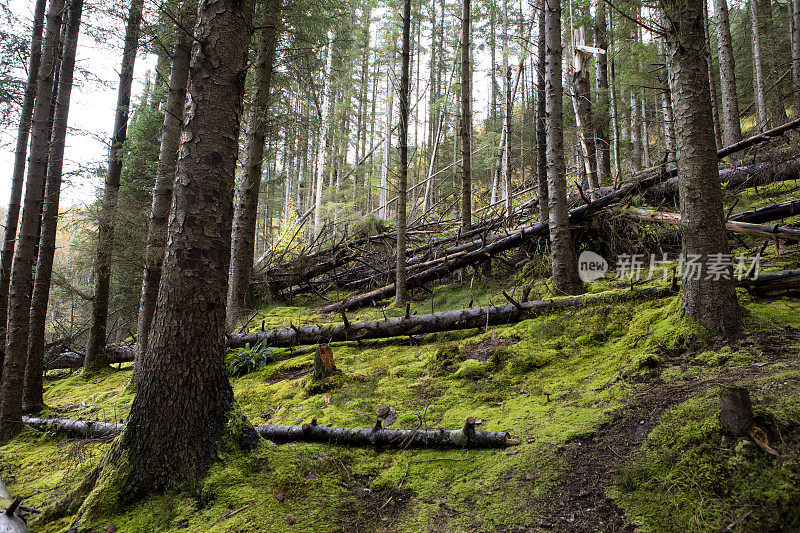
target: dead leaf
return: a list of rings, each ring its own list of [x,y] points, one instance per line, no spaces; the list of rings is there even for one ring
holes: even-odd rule
[[[510,449],[505,453],[509,456],[512,456],[517,454],[519,450],[515,449]]]
[[[275,494],[275,498],[280,502],[283,502],[285,498],[284,493],[282,492],[277,492],[279,493]]]

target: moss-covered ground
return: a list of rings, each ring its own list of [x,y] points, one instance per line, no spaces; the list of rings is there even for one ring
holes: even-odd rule
[[[377,406],[386,403],[396,412],[395,428],[459,428],[470,415],[479,421],[478,429],[507,431],[521,442],[507,450],[375,449],[300,443],[279,445],[266,441],[247,455],[229,455],[213,467],[196,495],[160,494],[82,526],[99,530],[110,521],[122,531],[509,531],[564,530],[718,531],[732,525],[743,532],[800,528],[800,314],[800,300],[789,296],[757,299],[740,292],[747,330],[741,339],[726,342],[708,336],[682,314],[679,297],[571,309],[506,326],[366,342],[332,344],[336,365],[344,373],[326,387],[311,387],[312,351],[275,350],[273,363],[231,380],[240,407],[253,424],[298,424],[316,417],[320,423],[344,427],[372,426]],[[12,493],[25,497],[28,505],[41,508],[69,491],[99,462],[111,444],[105,441],[81,441],[28,429],[0,449],[3,478]],[[129,388],[130,364],[87,380],[80,374],[56,373],[46,378],[46,414],[123,421],[134,395]],[[749,387],[757,419],[779,456],[770,458],[749,440],[724,437],[717,416],[719,387],[733,382]],[[482,279],[476,274],[457,285],[440,287],[411,310],[425,312],[504,302],[509,279]],[[267,306],[248,325],[252,330],[337,320],[312,311],[319,302],[298,297],[292,303]],[[390,308],[353,312],[351,320],[397,315],[404,311]],[[34,525],[32,531],[65,531],[72,518]],[[532,283],[532,294],[548,297],[546,282]],[[538,267],[527,265],[513,278],[516,285]],[[616,284],[604,280],[587,288],[593,293]]]

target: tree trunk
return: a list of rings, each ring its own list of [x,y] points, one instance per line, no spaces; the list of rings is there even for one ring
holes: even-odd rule
[[[28,352],[24,379],[23,408],[27,411],[37,410],[44,405],[42,376],[45,351],[45,328],[56,244],[63,162],[78,37],[81,14],[80,10],[71,8],[58,77],[58,88],[52,125],[45,192],[41,220],[41,228],[35,278],[31,300]]]
[[[657,43],[658,43],[659,59],[664,61],[664,67],[659,74],[659,84],[661,88],[661,101],[665,146],[668,161],[675,161],[676,148],[672,97],[670,85],[670,68],[668,59],[666,53],[666,45],[663,38],[659,37]],[[663,26],[663,17],[659,17],[660,22]]]
[[[513,211],[512,189],[510,163],[511,138],[512,98],[511,70],[508,59],[509,48],[508,35],[509,30],[508,13],[508,0],[503,0],[502,7],[503,11],[502,32],[501,45],[503,49],[503,59],[502,63],[503,71],[503,126],[504,144],[500,163],[501,167],[501,177],[505,189],[506,215],[510,217]]]
[[[397,227],[396,252],[396,306],[401,307],[406,305],[407,298],[406,281],[407,276],[406,267],[407,200],[408,178],[408,132],[409,110],[409,80],[410,46],[411,0],[404,0],[402,22],[401,81],[399,99],[400,107],[399,140],[399,157],[398,194],[396,219]]]
[[[547,148],[545,74],[546,63],[545,46],[545,33],[546,25],[545,6],[546,0],[541,0],[539,10],[537,45],[538,50],[537,61],[537,108],[536,126],[537,148],[537,172],[540,221],[545,221],[549,219],[549,196],[547,180],[547,160],[546,156]]]
[[[751,27],[754,85],[758,128],[763,131],[771,127],[771,122],[767,111],[766,96],[766,85],[762,60],[762,47],[761,36],[759,26],[759,17],[756,0],[747,0],[749,11]]]
[[[712,107],[712,114],[716,149],[720,149],[723,146],[722,141],[722,130],[719,119],[717,94],[718,94],[716,77],[710,46],[710,41],[709,26],[707,8],[707,2],[704,1],[703,6],[704,39],[705,47],[705,53],[710,90],[710,95]]]
[[[642,153],[641,122],[640,103],[634,87],[629,88],[630,112],[630,118],[631,159],[632,171],[638,174],[642,169]]]
[[[112,253],[114,245],[115,219],[123,161],[123,149],[126,138],[134,68],[138,47],[143,5],[144,0],[131,0],[126,28],[125,41],[121,66],[115,118],[109,154],[109,161],[98,225],[97,253],[94,269],[94,291],[89,336],[87,343],[87,354],[84,364],[84,370],[90,373],[98,371],[107,366],[104,349],[106,342],[106,335],[110,290]]]
[[[581,164],[579,170],[585,173],[587,184],[590,189],[598,188],[596,165],[596,154],[594,128],[592,116],[592,106],[590,90],[590,79],[588,65],[591,55],[576,48],[573,51],[572,94],[572,101],[576,121]],[[582,26],[574,29],[572,40],[577,45],[585,46],[585,28]],[[580,171],[579,175],[583,175]]]
[[[735,80],[735,66],[727,0],[713,0],[715,16],[718,55],[720,68],[723,140],[725,147],[741,140],[741,126],[739,118],[739,106]]]
[[[169,82],[169,90],[165,108],[159,157],[150,215],[137,325],[136,356],[132,378],[133,383],[137,385],[141,377],[147,351],[152,318],[156,307],[158,291],[162,273],[162,264],[166,242],[168,220],[172,197],[184,104],[186,100],[186,90],[191,52],[191,39],[182,28],[193,27],[195,15],[190,5],[185,4],[179,16],[182,25],[176,31],[176,39]]]
[[[712,119],[709,83],[698,83],[698,73],[707,71],[704,49],[703,12],[703,0],[660,0],[668,19],[667,43],[672,69],[671,85],[675,96],[678,174],[681,207],[683,256],[690,260],[695,256],[706,265],[717,254],[729,254],[729,248],[725,231],[721,189],[717,176],[717,159],[713,131],[708,126]],[[725,269],[729,279],[716,280],[701,270],[697,278],[685,267],[683,274],[682,293],[685,313],[710,330],[730,335],[739,332],[741,320],[730,268]]]
[[[790,9],[791,52],[792,64],[792,95],[793,119],[800,119],[800,0],[789,0],[788,4]]]
[[[618,186],[621,180],[622,167],[621,169],[620,142],[621,136],[616,84],[615,60],[612,54],[608,70],[609,74],[610,108],[611,116],[611,123],[613,139],[613,170],[612,183],[614,187]],[[613,35],[613,18],[609,12],[609,34],[612,38],[609,42],[609,50],[613,53],[614,46]]]
[[[219,0],[213,3],[202,3],[198,11],[197,42],[191,63],[187,106],[180,148],[163,273],[148,354],[147,372],[143,374],[124,431],[107,458],[96,491],[114,491],[89,497],[79,516],[98,510],[107,501],[128,502],[167,488],[180,490],[195,487],[216,459],[226,437],[239,438],[239,446],[254,446],[252,427],[238,414],[225,367],[225,306],[229,268],[233,192],[247,53],[251,35],[254,3],[250,0]]]
[[[471,181],[471,144],[472,122],[471,100],[472,94],[472,81],[470,60],[471,56],[471,44],[470,29],[471,25],[470,0],[462,0],[461,27],[461,74],[460,87],[461,109],[460,126],[462,171],[461,176],[461,209],[460,213],[461,231],[466,231],[470,229],[472,216],[471,199],[472,186]]]
[[[227,301],[227,328],[232,331],[236,324],[251,308],[249,287],[255,251],[254,246],[258,197],[260,188],[264,153],[264,143],[267,131],[267,114],[269,107],[270,88],[280,23],[280,0],[270,0],[264,7],[268,17],[259,39],[253,84],[255,88],[252,105],[251,119],[247,133],[245,153],[241,177],[236,191],[232,232],[231,260]]]
[[[37,88],[38,77],[42,54],[42,45],[46,0],[36,0],[28,65],[28,72],[20,115],[16,144],[11,188],[0,258],[0,377],[2,376],[3,362],[5,351],[8,308],[8,295],[12,264],[16,242],[16,235],[19,218],[20,205],[25,174],[25,163]]]
[[[597,180],[599,185],[610,185],[611,178],[610,138],[609,134],[610,118],[609,112],[610,106],[608,76],[608,57],[606,35],[606,12],[604,0],[593,0],[595,4],[594,33],[594,46],[606,52],[595,54],[596,74],[595,80],[597,99],[597,105],[595,109],[595,128],[597,171]]]
[[[323,98],[320,110],[321,115],[321,125],[317,149],[316,176],[316,182],[314,202],[314,224],[312,236],[312,241],[318,238],[322,228],[322,199],[325,182],[325,174],[326,162],[329,150],[328,141],[334,96],[332,84],[333,40],[333,34],[329,32],[325,71],[322,82]]]
[[[28,346],[31,293],[41,211],[52,121],[50,116],[59,37],[62,23],[64,0],[51,0],[46,17],[47,21],[43,40],[41,61],[37,76],[36,94],[32,119],[31,140],[22,219],[19,231],[19,240],[15,249],[11,273],[6,346],[0,394],[0,440],[8,439],[20,428],[23,386]],[[79,5],[81,0],[74,0]]]
[[[563,136],[562,95],[562,86],[561,0],[551,0],[546,2],[546,80],[545,84],[547,128],[547,172],[549,196],[549,229],[551,242],[553,282],[557,294],[575,294],[581,291],[581,283],[578,277],[577,262],[569,225],[569,216],[567,207]]]

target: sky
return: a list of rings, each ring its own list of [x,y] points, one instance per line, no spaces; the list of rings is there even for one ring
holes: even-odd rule
[[[107,147],[113,127],[122,44],[123,21],[117,20],[112,23],[119,27],[115,33],[120,37],[109,44],[98,44],[86,31],[82,31],[79,37],[76,65],[85,69],[89,69],[99,80],[83,80],[73,88],[69,118],[69,129],[66,141],[64,171],[66,176],[80,165],[94,167],[100,164],[106,165]],[[0,132],[0,205],[8,206],[14,158],[13,152],[17,133],[15,128]],[[96,189],[102,186],[102,182],[94,176],[85,174],[68,182],[62,190],[61,205],[66,207],[90,203],[94,200]],[[145,73],[155,66],[155,55],[141,55],[137,58],[133,90],[134,100],[143,92]],[[27,21],[32,20],[33,2],[26,0],[10,0],[10,7],[15,14]],[[90,23],[96,23],[99,15],[91,10],[86,13]]]

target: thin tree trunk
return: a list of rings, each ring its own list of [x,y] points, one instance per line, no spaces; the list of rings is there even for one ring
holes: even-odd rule
[[[572,52],[573,56],[572,69],[572,101],[577,125],[578,141],[581,158],[581,169],[585,174],[589,188],[594,189],[598,187],[596,165],[596,153],[590,89],[590,78],[587,64],[590,58],[589,54],[575,48]],[[579,45],[585,45],[585,31],[583,26],[574,29],[573,42]]]
[[[545,71],[546,67],[545,38],[546,21],[545,10],[546,0],[541,0],[539,7],[539,13],[537,43],[538,52],[537,59],[537,111],[536,126],[537,148],[537,173],[540,221],[545,221],[549,219],[549,196],[547,178],[547,159],[546,155],[547,149],[546,110]]]
[[[110,293],[111,269],[112,254],[114,245],[115,219],[123,161],[123,146],[126,139],[133,74],[138,47],[143,5],[144,0],[131,0],[126,28],[125,41],[121,66],[115,118],[109,154],[109,161],[98,225],[97,255],[95,260],[94,275],[95,284],[90,327],[84,370],[90,373],[105,368],[108,364],[105,356],[106,334]]]
[[[641,128],[641,116],[639,108],[640,103],[634,87],[629,88],[630,104],[630,128],[631,150],[631,159],[632,169],[635,174],[642,170],[642,151]]]
[[[58,88],[53,119],[48,162],[46,185],[42,211],[38,258],[36,262],[36,271],[31,300],[29,341],[22,402],[25,411],[39,410],[44,404],[43,397],[43,364],[45,353],[45,329],[57,233],[58,216],[65,144],[76,54],[81,12],[73,8],[70,12],[58,77]]]
[[[752,47],[755,96],[758,128],[762,131],[769,129],[771,124],[767,110],[766,97],[766,90],[763,66],[762,61],[762,46],[757,7],[756,0],[747,0],[750,15]]]
[[[387,98],[385,118],[385,127],[384,152],[381,170],[381,176],[379,196],[379,203],[380,209],[379,214],[380,218],[387,220],[389,216],[388,205],[391,162],[391,145],[392,127],[394,90],[392,86],[392,74],[395,70],[396,62],[396,42],[394,30],[391,34],[392,46],[392,67],[390,72],[387,72]]]
[[[250,280],[254,257],[254,241],[256,230],[256,218],[264,155],[264,143],[267,132],[267,117],[273,68],[281,21],[280,0],[271,0],[264,6],[267,18],[259,39],[253,84],[255,89],[252,105],[251,119],[247,133],[245,155],[242,167],[242,174],[236,191],[232,229],[232,239],[231,260],[227,301],[227,326],[229,330],[233,329],[240,318],[251,308],[250,299]]]
[[[717,39],[717,48],[720,68],[723,140],[725,146],[741,141],[741,126],[739,118],[739,106],[735,80],[735,66],[727,0],[713,0],[715,15],[715,24]]]
[[[400,102],[399,147],[400,166],[398,179],[397,222],[396,284],[396,306],[401,307],[406,305],[407,298],[406,281],[406,243],[407,221],[406,217],[408,178],[408,132],[409,110],[409,78],[410,46],[411,0],[404,0],[403,6],[402,29],[401,76],[401,82],[399,98]]]
[[[710,93],[712,108],[712,114],[716,148],[719,149],[723,146],[722,141],[722,130],[719,119],[717,93],[717,84],[715,70],[713,67],[713,61],[711,53],[708,15],[707,10],[707,3],[704,1],[703,10],[704,40],[705,46],[705,52],[710,88]]]
[[[503,100],[504,104],[503,115],[503,132],[505,137],[501,165],[502,170],[501,175],[505,190],[506,210],[506,215],[511,216],[513,209],[510,162],[511,138],[512,93],[511,70],[508,60],[509,43],[508,38],[509,27],[508,16],[508,0],[503,0],[503,7],[502,36],[501,44],[503,49]]]
[[[581,291],[581,284],[578,275],[576,258],[570,230],[567,204],[563,138],[562,87],[561,0],[546,0],[546,74],[547,158],[547,171],[549,195],[549,229],[551,242],[553,283],[557,294],[575,294]]]
[[[28,72],[20,115],[16,144],[12,180],[0,260],[0,376],[2,376],[3,362],[5,351],[7,318],[8,320],[8,296],[12,264],[14,253],[22,192],[25,174],[25,164],[35,101],[39,71],[42,57],[42,45],[46,0],[36,0],[34,14],[28,65]]]
[[[703,27],[703,0],[661,0],[668,21],[667,45],[672,66],[672,85],[676,108],[678,179],[681,205],[683,256],[687,262],[683,270],[682,295],[685,313],[710,330],[734,335],[740,329],[741,319],[730,267],[723,269],[729,279],[715,279],[709,275],[708,267],[715,257],[730,253],[724,223],[721,187],[717,178],[717,156],[713,131],[709,126],[712,113],[709,83],[698,83],[697,72],[706,72]],[[700,262],[701,270],[695,274],[686,265],[693,259]]]
[[[320,111],[322,114],[317,153],[314,205],[314,225],[312,235],[312,241],[318,238],[319,234],[322,230],[322,200],[325,178],[325,171],[328,148],[328,138],[334,97],[332,83],[333,40],[333,35],[329,32],[325,71],[323,78],[323,99]]]
[[[594,46],[604,52],[595,55],[596,75],[595,80],[597,99],[597,105],[595,109],[595,132],[596,144],[597,178],[599,185],[607,185],[611,183],[611,166],[609,129],[610,123],[610,105],[608,75],[608,56],[606,36],[606,12],[604,0],[593,0],[595,4],[594,33]]]
[[[225,308],[230,250],[234,180],[247,55],[252,29],[253,7],[252,0],[219,0],[213,3],[200,3],[196,35],[200,39],[190,66],[189,96],[175,183],[170,225],[162,278],[149,348],[147,370],[142,377],[123,434],[104,463],[100,479],[115,480],[94,502],[97,507],[84,507],[79,514],[91,516],[109,500],[128,503],[156,490],[193,488],[217,458],[224,440],[247,449],[258,442],[254,431],[238,412],[225,368]]]
[[[0,394],[0,440],[6,440],[20,428],[24,377],[28,348],[33,267],[37,252],[38,234],[52,125],[50,112],[52,102],[59,36],[61,30],[64,0],[51,0],[47,10],[41,61],[37,76],[36,94],[32,119],[31,141],[22,217],[19,233],[19,240],[15,249],[11,272],[6,346]],[[80,0],[75,0],[75,4],[82,7]]]
[[[790,14],[790,18],[792,70],[792,95],[793,119],[800,118],[800,0],[789,0],[788,3]]]
[[[609,70],[609,83],[610,101],[611,121],[613,140],[613,170],[612,183],[615,188],[618,186],[621,180],[620,131],[620,120],[619,115],[616,84],[615,60],[613,56],[610,59]],[[609,53],[613,53],[614,46],[613,35],[613,17],[609,12],[609,34],[612,38],[609,42]]]
[[[166,243],[168,219],[171,204],[183,112],[185,102],[191,52],[191,36],[178,27],[169,82],[169,91],[165,107],[159,157],[150,215],[137,325],[136,352],[132,382],[137,385],[141,378],[145,362],[152,319],[156,306],[159,286],[162,273],[162,264]],[[193,27],[194,14],[190,4],[185,4],[179,16],[183,27]]]
[[[470,0],[462,0],[461,27],[461,95],[461,109],[460,126],[462,170],[461,175],[461,208],[460,212],[461,232],[468,231],[471,225],[471,217],[472,213],[471,204],[471,133],[472,129],[471,92],[472,81],[470,61],[471,40],[470,35],[471,20],[470,7]]]

